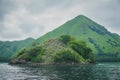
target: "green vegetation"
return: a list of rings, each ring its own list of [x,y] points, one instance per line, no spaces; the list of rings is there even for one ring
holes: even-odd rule
[[[21,49],[27,45],[28,44],[32,42],[34,40],[31,38],[27,38],[29,39],[18,41],[4,41],[6,42],[0,41],[0,62],[5,62],[9,61],[10,58]]]
[[[68,35],[63,35],[61,36],[60,36],[59,40],[60,40],[65,44],[66,44],[73,39]]]
[[[109,32],[109,31],[102,26],[98,24],[90,19],[82,15],[80,15],[74,18],[75,19],[70,20],[54,30],[50,32],[49,32],[36,40],[33,41],[33,43],[29,42],[32,43],[28,45],[26,41],[25,47],[26,45],[25,50],[28,51],[30,50],[28,49],[34,49],[36,45],[37,46],[39,47],[41,46],[46,51],[42,54],[36,56],[38,57],[30,60],[37,61],[41,61],[45,63],[53,63],[54,61],[53,56],[59,52],[62,52],[58,54],[61,54],[67,51],[72,50],[73,53],[70,54],[73,54],[74,52],[79,54],[80,56],[84,57],[85,61],[83,60],[80,61],[86,62],[84,61],[93,62],[95,61],[95,58],[97,58],[97,61],[116,61],[120,61],[120,36],[114,33]],[[1,41],[0,43],[0,61],[3,60],[5,60],[11,57],[12,54],[13,56],[13,52],[17,53],[24,45],[20,46],[17,41],[17,43],[12,45],[13,46],[6,45],[10,43],[5,42],[3,45]],[[92,55],[93,52],[96,56],[96,57]],[[22,56],[24,52],[21,52],[21,54]],[[75,37],[73,38],[69,37],[71,36]],[[75,40],[74,39],[74,38],[78,40],[77,41]],[[36,60],[37,58],[41,60]],[[83,41],[78,41],[81,40]],[[20,47],[18,48],[19,45]],[[17,55],[16,53],[15,56]],[[4,48],[5,46],[5,50]],[[62,35],[64,36],[61,36]],[[62,37],[59,37],[60,36]],[[17,45],[17,48],[16,46]],[[39,58],[40,57],[42,58]],[[58,60],[59,62],[59,59]]]
[[[69,43],[70,47],[78,53],[80,53],[78,54],[82,56],[86,59],[90,61],[88,62],[95,62],[95,56],[93,54],[91,49],[87,47],[85,42],[81,41],[73,41]]]
[[[82,57],[76,53],[71,51],[72,50],[64,50],[62,51],[61,51],[57,53],[56,54],[54,57],[54,62],[57,63],[80,63],[82,60],[81,61]]]
[[[76,39],[81,40],[86,42],[88,48],[89,46],[92,49],[93,53],[97,55],[98,57],[97,56],[98,61],[102,60],[104,57],[104,61],[109,61],[109,59],[111,59],[110,61],[116,61],[117,58],[117,61],[120,61],[120,36],[116,34],[114,34],[105,29],[104,26],[102,26],[98,24],[90,19],[82,15],[80,15],[74,18],[75,19],[70,20],[54,30],[50,32],[49,32],[41,37],[34,41],[34,43],[41,44],[45,41],[50,39],[53,38],[57,38],[62,35],[67,35],[74,36]],[[108,54],[113,54],[117,56],[113,58],[112,57],[112,56]],[[67,38],[67,36],[64,42],[66,43],[67,39],[68,39],[69,41],[69,37]],[[28,45],[30,46],[26,48],[31,48],[32,46]],[[105,55],[102,55],[103,54]],[[110,56],[107,56],[108,55]]]
[[[25,61],[32,62],[41,62],[41,58],[42,52],[43,54],[45,50],[41,47],[34,47],[34,48],[27,50],[24,49],[22,50],[21,51],[18,55],[14,56],[17,58],[18,56],[20,60],[21,59]]]
[[[38,46],[37,44],[36,47],[26,50],[24,49],[11,60],[11,63],[15,64],[20,63],[18,64],[22,63],[20,64],[27,63],[38,63],[51,64],[66,63],[64,64],[69,63],[91,63],[89,62],[93,63],[95,62],[94,55],[92,52],[92,50],[90,48],[86,47],[86,43],[82,41],[78,41],[75,39],[74,39],[67,35],[63,35],[58,39],[51,39]]]

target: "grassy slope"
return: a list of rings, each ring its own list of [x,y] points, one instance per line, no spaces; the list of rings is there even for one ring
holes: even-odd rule
[[[33,41],[33,39],[29,38],[28,39],[19,41],[11,41],[13,42],[9,41],[4,41],[6,42],[0,41],[0,61],[8,61],[11,56],[13,55],[22,48],[25,47],[25,46]]]
[[[113,34],[108,31],[102,26],[96,23],[88,18],[84,16],[80,15],[81,16],[78,16],[75,18],[62,25],[56,29],[50,32],[39,38],[34,42],[37,43],[41,43],[49,39],[53,38],[57,38],[61,35],[65,34],[73,36],[77,38],[78,39],[80,39],[86,41],[89,46],[93,49],[94,53],[112,53],[117,54],[115,53],[120,53],[120,36],[119,36],[115,34]],[[91,43],[90,40],[91,38],[94,42],[95,43]]]

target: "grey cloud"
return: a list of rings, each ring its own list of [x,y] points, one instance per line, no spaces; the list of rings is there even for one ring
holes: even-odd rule
[[[29,33],[33,31],[35,27],[35,25],[30,23],[23,23],[19,25],[21,29],[24,33]]]
[[[8,14],[16,9],[16,4],[13,4],[15,3],[11,1],[13,0],[0,0],[0,20],[3,20],[5,15]]]
[[[32,37],[38,37],[55,28],[62,24],[68,20],[71,19],[80,14],[87,16],[98,23],[104,26],[108,29],[113,32],[116,32],[120,34],[119,29],[120,31],[120,14],[119,16],[120,10],[120,0],[81,0],[42,0],[4,0],[0,0],[0,39],[17,39],[18,37],[21,38],[29,36]],[[5,34],[5,30],[9,29],[9,26],[4,26],[4,24],[3,24],[8,18],[6,15],[9,16],[13,15],[12,16],[12,18],[10,17],[9,18],[10,19],[14,21],[18,21],[18,25],[16,22],[16,26],[13,27],[17,27],[16,29],[22,30],[19,33],[10,31],[8,35],[8,33]],[[37,18],[38,16],[38,20]],[[23,9],[25,10],[22,10]],[[18,16],[20,17],[17,17]],[[5,18],[7,19],[4,19]]]
[[[62,10],[70,8],[74,5],[76,5],[76,3],[79,4],[77,3],[79,0],[74,1],[72,0],[53,0],[55,1],[47,0],[33,0],[27,5],[27,9],[31,12],[36,14],[37,12],[38,14],[50,9],[55,8],[59,9],[57,10],[61,9]],[[80,1],[82,2],[83,0]]]
[[[2,23],[1,21],[0,24],[0,33],[2,33],[5,29],[5,28]]]
[[[25,34],[33,37],[34,38],[41,36],[44,32],[45,30],[45,26],[38,24],[28,22],[24,22],[26,23],[23,23],[19,25],[19,29],[21,29],[21,31]]]
[[[4,27],[3,27],[2,31],[1,28],[2,28],[0,25],[0,31],[1,29],[0,33],[0,42],[2,40],[6,40],[4,41],[9,40],[18,40],[26,38],[24,37],[30,37],[25,35],[27,34],[21,33],[17,30],[13,29],[14,30],[10,30]]]
[[[44,27],[40,25],[31,24],[29,23],[30,24],[23,23],[25,24],[21,24],[20,27],[20,29],[24,32],[22,33],[28,34],[32,32],[36,29],[41,32],[44,31]]]
[[[0,39],[4,40],[8,40],[19,39],[23,37],[21,36],[25,36],[20,34],[15,33],[11,33],[3,32],[0,34]]]
[[[0,37],[5,38],[18,38],[22,36],[23,35],[17,34],[13,33],[15,34],[2,33],[2,35],[0,35]],[[6,36],[6,34],[7,34],[7,35]]]
[[[32,0],[31,3],[30,2],[28,6],[27,4],[27,8],[30,12],[34,13],[38,13],[43,12],[50,8],[51,8],[59,3],[56,4],[56,0],[55,1],[55,2],[48,0],[36,0],[34,1]],[[54,5],[54,3],[55,3],[55,4]],[[56,5],[56,7],[57,7],[57,6]]]

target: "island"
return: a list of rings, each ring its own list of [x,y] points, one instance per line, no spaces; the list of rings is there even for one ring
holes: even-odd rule
[[[80,40],[75,39],[75,38],[68,35],[62,35],[58,38],[54,39],[50,39],[46,41],[41,44],[34,45],[34,47],[30,49],[27,50],[25,49],[22,50],[10,60],[10,64],[41,64],[39,65],[44,64],[80,64],[95,63],[95,56],[92,52],[92,49],[88,47],[87,46],[85,42]]]

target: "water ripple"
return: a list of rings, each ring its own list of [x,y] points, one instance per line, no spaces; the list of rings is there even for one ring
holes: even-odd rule
[[[25,67],[17,66],[13,66],[9,65],[6,63],[0,63],[0,80],[120,80],[120,64],[116,64],[110,63],[108,64],[104,63],[93,65],[88,65],[72,66],[47,66],[33,67],[23,66]]]

